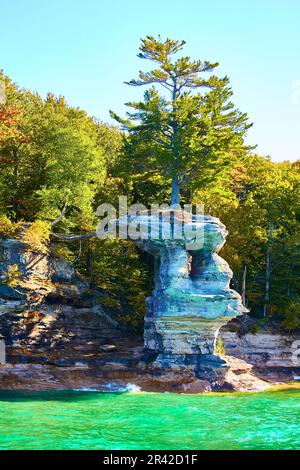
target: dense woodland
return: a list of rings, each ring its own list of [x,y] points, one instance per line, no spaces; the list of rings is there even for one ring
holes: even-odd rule
[[[204,203],[206,213],[219,217],[230,233],[221,254],[229,263],[234,273],[232,287],[242,293],[251,315],[259,323],[274,322],[284,330],[292,330],[300,326],[300,161],[276,163],[269,157],[259,156],[243,142],[250,124],[246,115],[235,108],[230,100],[232,94],[227,77],[220,79],[213,73],[218,64],[190,60],[185,57],[172,60],[185,44],[170,40],[162,42],[149,37],[142,42],[139,56],[157,65],[154,70],[140,73],[139,79],[128,82],[133,86],[147,86],[141,102],[129,103],[130,110],[125,120],[111,113],[121,125],[113,126],[99,121],[80,109],[69,106],[65,99],[50,94],[45,98],[18,86],[1,71],[0,80],[5,83],[6,101],[0,107],[0,235],[6,237],[22,237],[38,249],[39,243],[53,240],[56,254],[73,261],[84,276],[103,292],[103,302],[125,323],[139,329],[144,313],[145,298],[152,289],[152,261],[128,241],[91,238],[66,242],[59,241],[55,234],[82,234],[94,232],[98,221],[95,211],[100,203],[107,202],[118,205],[118,195],[128,195],[129,203],[176,202]],[[26,222],[27,231],[19,231]]]

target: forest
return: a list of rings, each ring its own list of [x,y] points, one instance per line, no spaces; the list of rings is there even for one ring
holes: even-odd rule
[[[147,205],[166,202],[204,204],[205,213],[218,217],[227,227],[229,234],[221,254],[233,270],[232,287],[241,293],[254,325],[270,323],[283,330],[293,331],[300,326],[300,160],[293,163],[286,161],[284,154],[280,163],[272,161],[272,156],[261,156],[245,143],[245,136],[251,124],[246,114],[236,109],[231,100],[232,93],[228,77],[220,78],[215,74],[218,64],[191,60],[187,56],[172,60],[184,47],[184,42],[167,40],[163,42],[150,36],[141,42],[139,58],[155,63],[155,70],[141,72],[138,79],[128,82],[129,86],[146,87],[142,101],[128,103],[129,111],[124,119],[111,112],[115,125],[101,122],[81,109],[70,106],[64,97],[49,93],[45,98],[18,85],[2,71],[0,75],[0,83],[4,84],[5,100],[0,106],[0,236],[23,239],[39,250],[40,243],[47,243],[56,254],[74,262],[79,272],[103,293],[103,303],[121,322],[137,330],[142,328],[146,297],[152,290],[152,261],[131,243],[124,240],[103,240],[87,238],[64,241],[62,234],[84,235],[94,231],[98,221],[96,210],[99,204],[107,202],[117,206],[119,195],[127,195],[130,204],[139,202]],[[12,265],[3,282],[12,282],[18,274]]]

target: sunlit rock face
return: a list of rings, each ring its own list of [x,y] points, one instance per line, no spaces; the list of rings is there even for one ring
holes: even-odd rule
[[[217,254],[224,244],[227,233],[225,226],[217,218],[201,215],[191,216],[187,214],[182,227],[181,224],[183,216],[181,211],[175,211],[171,221],[166,217],[154,221],[147,215],[131,216],[130,221],[136,224],[144,239],[133,240],[139,248],[153,255],[154,259],[155,288],[151,296],[147,300],[147,310],[145,318],[144,339],[145,349],[150,352],[157,353],[156,364],[165,367],[190,367],[195,368],[199,376],[204,375],[206,368],[218,368],[225,362],[214,353],[216,339],[219,329],[230,320],[246,311],[242,304],[240,295],[229,287],[232,272],[227,263]],[[145,239],[148,232],[149,238]]]

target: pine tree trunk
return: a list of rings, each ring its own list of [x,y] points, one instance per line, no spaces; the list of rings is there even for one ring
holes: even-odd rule
[[[270,224],[268,245],[266,255],[266,279],[265,288],[264,309],[263,314],[264,318],[266,318],[268,314],[269,305],[270,293],[270,277],[271,273],[270,258],[270,247],[273,237],[274,224],[272,223]]]
[[[13,187],[12,204],[14,215],[14,220],[17,220],[17,208],[18,210],[17,203],[18,181],[19,177],[19,164],[18,151],[15,149],[13,149],[14,166],[13,169]]]
[[[172,180],[172,188],[171,201],[171,205],[175,204],[179,204],[180,200],[180,185],[178,179],[178,177],[173,177]]]
[[[247,266],[245,265],[244,267],[242,283],[242,301],[244,306],[246,306],[246,282],[247,270]]]

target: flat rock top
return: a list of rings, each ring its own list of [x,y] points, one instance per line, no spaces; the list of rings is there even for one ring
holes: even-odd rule
[[[139,247],[149,252],[153,252],[158,249],[169,248],[180,246],[189,251],[208,251],[215,252],[219,251],[225,242],[227,231],[225,226],[221,223],[219,219],[214,217],[200,214],[194,215],[188,211],[167,209],[154,213],[142,212],[138,215],[124,215],[114,221],[123,230],[128,230],[128,238],[136,242]]]

